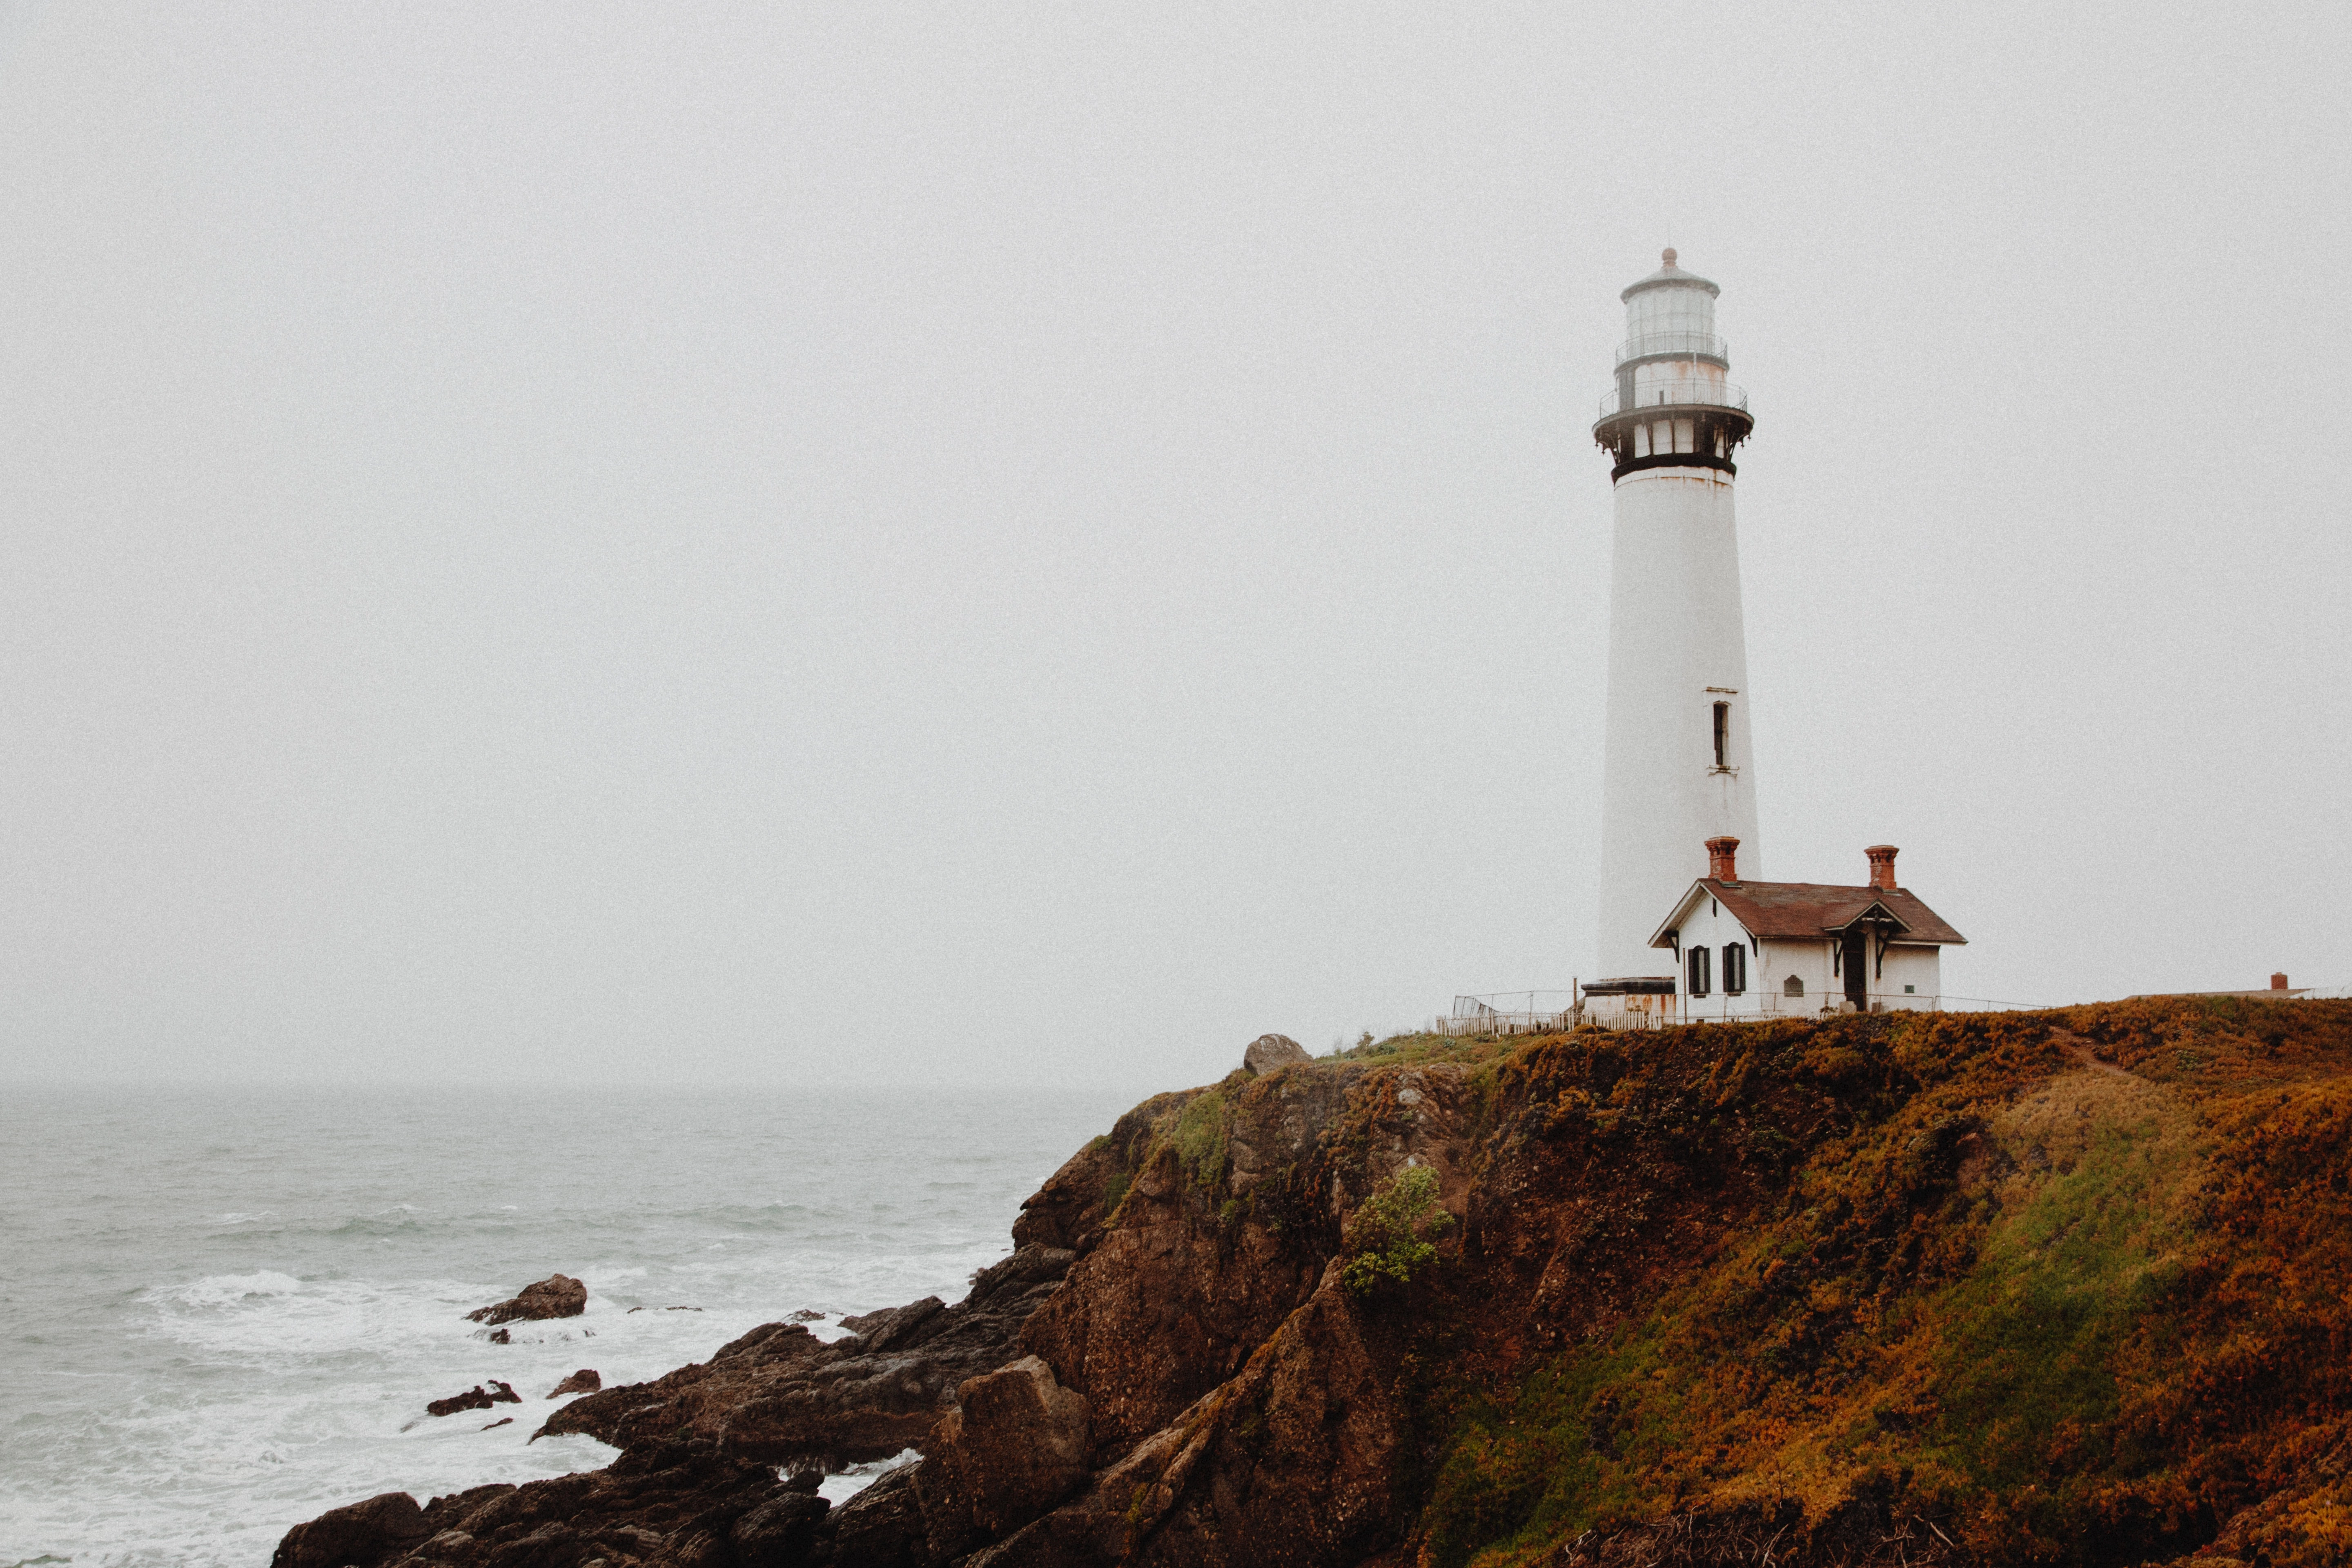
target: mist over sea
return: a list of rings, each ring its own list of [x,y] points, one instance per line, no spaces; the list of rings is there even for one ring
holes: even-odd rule
[[[0,1092],[7,1179],[0,1196],[0,1568],[33,1563],[261,1565],[291,1523],[389,1489],[432,1494],[597,1467],[614,1452],[583,1436],[525,1442],[552,1406],[541,1397],[574,1368],[595,1367],[607,1385],[653,1377],[798,1309],[835,1315],[962,1292],[972,1271],[1006,1254],[1020,1199],[1136,1098],[1118,1089],[1005,1092],[957,1090],[10,1089]],[[494,1344],[462,1315],[558,1270],[584,1279],[591,1300],[583,1318],[511,1325],[512,1344]],[[431,1419],[424,1405],[493,1377],[509,1381],[527,1403]]]

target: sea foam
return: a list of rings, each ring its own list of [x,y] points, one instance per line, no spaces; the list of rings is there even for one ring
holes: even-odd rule
[[[1003,1255],[1019,1200],[1121,1108],[1115,1096],[974,1102],[973,1097],[845,1099],[812,1116],[803,1096],[740,1094],[499,1099],[449,1092],[366,1096],[32,1095],[0,1105],[0,1129],[23,1176],[0,1201],[0,1237],[16,1264],[0,1346],[0,1565],[71,1559],[78,1568],[223,1567],[265,1562],[285,1529],[328,1508],[394,1489],[427,1497],[493,1481],[522,1482],[608,1462],[612,1451],[584,1436],[527,1441],[554,1404],[542,1396],[576,1368],[596,1367],[607,1387],[652,1378],[800,1308],[839,1315],[962,1291],[971,1271]],[[463,1315],[560,1268],[589,1286],[588,1310],[577,1319],[514,1323],[504,1345]],[[526,1403],[434,1419],[424,1405],[493,1377],[511,1383]],[[882,1467],[827,1480],[826,1496],[847,1496]]]

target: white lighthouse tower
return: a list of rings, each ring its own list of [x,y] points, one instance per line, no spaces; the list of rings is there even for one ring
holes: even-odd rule
[[[1707,838],[1735,837],[1742,873],[1760,871],[1749,732],[1749,702],[1734,510],[1734,450],[1753,428],[1743,391],[1727,384],[1728,356],[1713,321],[1717,285],[1678,268],[1675,250],[1664,250],[1661,269],[1624,289],[1628,339],[1616,354],[1615,387],[1602,402],[1593,437],[1613,458],[1614,523],[1599,929],[1600,974],[1618,981],[1655,975],[1673,960],[1648,943],[1664,913],[1709,867]],[[1602,981],[1587,989],[1601,993],[1653,989]]]

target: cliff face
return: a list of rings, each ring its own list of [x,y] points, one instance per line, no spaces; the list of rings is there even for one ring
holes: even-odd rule
[[[305,1526],[350,1562],[936,1565],[1775,1563],[2028,1563],[2347,1562],[2352,1539],[2352,1004],[2162,1001],[2011,1016],[1894,1016],[1488,1043],[1406,1040],[1147,1102],[1075,1157],[1024,1208],[1004,1279],[983,1280],[935,1367],[891,1313],[864,1341],[817,1352],[775,1335],[571,1417],[626,1447],[612,1480],[539,1483],[593,1499],[636,1499],[678,1477],[673,1530],[564,1519],[554,1491],[484,1499],[495,1521],[535,1521],[532,1555],[466,1527],[460,1499],[361,1504],[410,1532],[371,1555],[359,1525]],[[925,1422],[924,1459],[833,1511],[742,1466],[892,1440],[858,1401],[877,1397],[893,1432]]]

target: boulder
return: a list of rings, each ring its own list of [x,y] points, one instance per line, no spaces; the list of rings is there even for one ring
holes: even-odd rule
[[[958,1408],[940,1419],[925,1444],[925,1461],[915,1468],[915,1481],[933,1555],[944,1560],[961,1556],[977,1540],[1001,1537],[1041,1515],[1070,1493],[1087,1475],[1092,1430],[1086,1396],[1060,1385],[1047,1363],[1032,1354],[989,1373],[967,1380],[958,1388]]]
[[[1254,1040],[1245,1049],[1244,1066],[1251,1073],[1262,1076],[1293,1065],[1311,1061],[1311,1057],[1297,1041],[1280,1034],[1265,1034]]]
[[[525,1287],[515,1298],[469,1312],[467,1320],[494,1325],[519,1320],[543,1320],[578,1316],[584,1312],[588,1291],[580,1279],[558,1274]]]
[[[434,1533],[416,1500],[407,1492],[391,1492],[327,1512],[288,1531],[272,1558],[272,1568],[368,1568],[404,1553]]]
[[[488,1409],[497,1403],[520,1403],[520,1397],[507,1383],[490,1379],[489,1391],[479,1384],[460,1394],[429,1402],[426,1408],[430,1415],[440,1416],[468,1410]]]
[[[579,1369],[558,1384],[545,1398],[551,1400],[568,1394],[597,1392],[602,1386],[600,1374],[595,1369]]]

